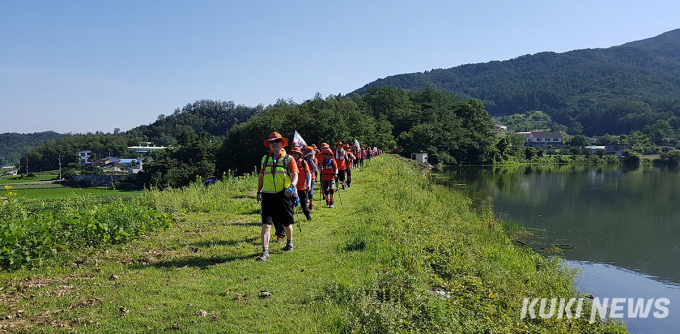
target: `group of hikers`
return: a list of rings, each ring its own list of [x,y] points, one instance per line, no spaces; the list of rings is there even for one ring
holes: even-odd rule
[[[370,161],[372,157],[383,152],[376,149],[362,148],[357,145],[342,144],[339,140],[332,149],[328,143],[322,143],[318,148],[315,144],[300,146],[297,141],[293,141],[289,155],[284,148],[288,145],[288,140],[274,131],[263,143],[270,150],[262,159],[257,188],[257,199],[261,206],[262,229],[261,236],[263,247],[262,254],[256,260],[265,261],[269,258],[269,245],[272,224],[274,225],[277,242],[281,243],[286,238],[285,252],[293,252],[293,228],[295,207],[300,205],[307,220],[312,221],[311,211],[314,211],[314,186],[320,181],[321,196],[326,202],[326,208],[334,208],[334,193],[351,187],[352,171],[364,166],[364,159]]]

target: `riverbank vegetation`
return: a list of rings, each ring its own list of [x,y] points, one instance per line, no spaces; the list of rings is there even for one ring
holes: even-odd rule
[[[168,214],[174,224],[131,234],[126,240],[95,245],[84,243],[82,248],[73,249],[30,266],[2,271],[0,283],[0,328],[28,332],[80,331],[90,332],[182,330],[196,332],[326,332],[343,333],[450,332],[494,332],[615,333],[625,332],[620,322],[589,323],[587,319],[520,319],[523,298],[580,296],[574,289],[573,271],[564,266],[560,259],[539,254],[512,242],[489,206],[471,210],[469,198],[431,182],[428,172],[392,156],[378,156],[361,171],[355,171],[352,187],[336,196],[336,209],[316,209],[313,221],[294,226],[295,253],[274,252],[268,262],[253,261],[260,251],[260,214],[255,197],[256,177],[227,175],[209,188],[196,183],[182,190],[148,191],[120,209],[89,206],[91,211],[110,212],[110,218],[133,207],[151,216]],[[79,202],[62,208],[77,217]],[[97,223],[108,221],[100,213]]]

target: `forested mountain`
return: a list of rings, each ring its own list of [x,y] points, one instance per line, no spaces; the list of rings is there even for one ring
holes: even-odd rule
[[[14,133],[4,133],[0,134],[0,166],[6,165],[19,164],[21,158],[33,149],[50,141],[63,137],[65,135],[50,131],[45,132],[39,132],[26,134]]]
[[[221,137],[226,135],[229,129],[235,125],[244,122],[261,112],[262,106],[252,107],[238,106],[231,102],[227,102],[208,100],[200,100],[177,109],[170,115],[159,115],[156,121],[148,125],[142,125],[125,132],[116,130],[113,134],[100,132],[94,133],[59,135],[51,140],[46,140],[32,147],[29,154],[25,150],[20,156],[24,165],[28,155],[29,171],[52,170],[58,168],[59,155],[65,164],[78,161],[76,152],[82,150],[91,150],[98,157],[103,157],[108,155],[123,156],[127,154],[127,147],[137,145],[141,142],[153,142],[157,145],[176,146],[182,138],[196,136],[204,132],[216,137]],[[7,147],[17,147],[19,141],[7,140]]]
[[[584,134],[627,133],[665,120],[677,131],[680,127],[680,36],[680,28],[652,38],[603,49],[589,49],[560,53],[547,52],[522,56],[511,60],[465,65],[447,69],[436,69],[424,72],[396,75],[374,81],[353,92],[362,95],[371,88],[389,86],[409,90],[418,90],[428,87],[450,91],[462,98],[474,98],[482,100],[490,114],[495,116],[508,115],[530,111],[542,111],[551,116],[555,122],[569,126],[582,125]]]
[[[125,134],[130,138],[137,138],[141,141],[152,141],[160,145],[175,145],[178,137],[184,131],[193,134],[199,134],[203,132],[207,132],[214,136],[224,136],[228,130],[235,125],[246,121],[251,117],[260,113],[264,109],[261,105],[254,107],[248,107],[241,105],[236,105],[231,101],[227,102],[208,100],[200,100],[177,109],[170,115],[159,115],[156,121],[151,124],[139,126],[130,130]]]

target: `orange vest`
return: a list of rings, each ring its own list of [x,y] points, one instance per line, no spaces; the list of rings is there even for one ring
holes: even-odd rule
[[[346,168],[346,162],[345,164],[346,157],[346,153],[343,148],[342,150],[341,148],[339,152],[336,148],[335,153],[334,160],[336,160],[338,169],[341,170],[345,170]]]
[[[329,161],[324,158],[325,159],[321,161],[322,176],[322,180],[328,181],[333,180],[334,180],[335,176],[335,172],[338,168],[335,159],[332,159]]]
[[[300,160],[296,162],[298,169],[298,177],[297,184],[296,186],[298,190],[306,190],[306,176],[308,172],[309,174],[309,167],[303,157]]]

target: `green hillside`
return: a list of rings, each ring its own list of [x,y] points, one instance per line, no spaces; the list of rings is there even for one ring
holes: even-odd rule
[[[224,136],[228,130],[235,125],[246,121],[251,117],[258,114],[263,110],[263,106],[249,107],[238,105],[231,101],[198,100],[194,103],[190,103],[181,108],[177,108],[171,115],[160,114],[156,121],[148,125],[141,125],[126,132],[127,137],[141,141],[152,141],[161,145],[175,145],[179,136],[183,132],[198,134],[202,132],[207,132],[214,136]]]
[[[62,163],[66,164],[79,161],[75,153],[81,150],[91,150],[97,157],[112,156],[126,156],[128,146],[137,145],[141,142],[153,142],[158,145],[175,146],[185,138],[206,132],[215,137],[222,137],[235,125],[246,121],[263,110],[262,106],[248,107],[228,102],[208,100],[200,100],[177,109],[170,115],[159,115],[156,121],[148,125],[142,125],[125,132],[116,130],[113,134],[100,132],[81,134],[68,134],[62,135],[52,132],[29,134],[0,134],[0,149],[10,152],[21,152],[13,155],[7,154],[9,163],[23,158],[24,164],[28,155],[29,171],[35,172],[58,169],[60,155],[62,159]],[[30,146],[27,138],[39,139],[46,138]],[[0,150],[0,158],[4,155]],[[133,153],[130,157],[135,157]]]
[[[0,166],[7,165],[12,165],[19,164],[21,158],[22,158],[29,152],[39,146],[47,142],[63,137],[64,135],[51,131],[40,132],[24,134],[16,133],[4,133],[0,134]]]
[[[680,128],[680,122],[677,118],[680,114],[680,28],[652,38],[605,49],[586,49],[562,53],[546,52],[518,57],[510,60],[458,66],[453,68],[390,76],[370,83],[354,92],[361,95],[376,87],[390,86],[407,90],[418,90],[428,87],[450,91],[464,98],[476,98],[482,100],[490,114],[497,116],[539,110],[547,113],[558,123],[570,126],[578,122],[582,124],[584,134],[627,133],[633,130],[640,130],[661,120],[667,120],[676,130]]]

